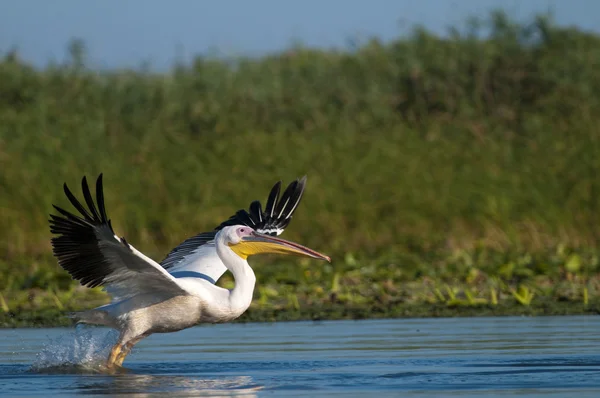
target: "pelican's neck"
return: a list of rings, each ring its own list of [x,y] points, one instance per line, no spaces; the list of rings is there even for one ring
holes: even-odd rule
[[[238,269],[232,270],[235,282],[235,287],[230,291],[229,302],[234,313],[241,315],[250,306],[253,296],[256,278],[252,269],[246,261],[240,258],[240,261],[244,263],[244,266]]]
[[[221,240],[218,240],[216,245],[217,253],[227,268],[232,272],[235,282],[234,288],[230,291],[229,298],[229,306],[232,313],[236,317],[240,315],[250,306],[253,296],[256,278],[254,273],[247,261],[243,259],[231,250],[228,245]]]

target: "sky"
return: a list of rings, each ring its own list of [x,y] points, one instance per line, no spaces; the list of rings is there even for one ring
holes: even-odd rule
[[[21,58],[38,66],[45,66],[49,61],[62,62],[66,58],[68,42],[74,38],[82,39],[86,45],[88,65],[97,68],[135,68],[145,64],[156,70],[168,69],[176,61],[188,61],[198,54],[217,54],[225,56],[246,55],[254,56],[284,49],[296,42],[312,47],[345,47],[350,39],[362,40],[374,36],[386,41],[408,32],[417,23],[436,33],[443,34],[449,26],[461,26],[469,16],[488,16],[490,10],[501,8],[520,20],[526,20],[535,14],[552,11],[556,22],[562,25],[575,25],[587,30],[600,31],[600,1],[590,0],[306,0],[299,1],[289,0],[89,0],[0,0],[0,54],[16,48]]]

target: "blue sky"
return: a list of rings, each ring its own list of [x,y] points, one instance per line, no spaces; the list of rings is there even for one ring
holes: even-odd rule
[[[552,10],[558,24],[577,25],[585,29],[600,30],[600,1],[592,0],[304,0],[218,0],[95,0],[0,0],[0,52],[4,53],[12,48],[17,48],[21,57],[41,67],[51,60],[58,62],[64,60],[67,44],[74,37],[83,39],[87,47],[89,64],[101,68],[124,67],[136,67],[148,61],[153,69],[163,69],[172,65],[175,59],[188,60],[195,54],[204,54],[216,49],[221,55],[258,55],[288,47],[295,41],[314,47],[344,46],[350,37],[362,39],[377,36],[385,40],[407,32],[416,24],[420,24],[437,33],[444,33],[448,26],[459,24],[472,15],[487,16],[490,9],[502,7],[511,15],[524,20],[537,13]]]

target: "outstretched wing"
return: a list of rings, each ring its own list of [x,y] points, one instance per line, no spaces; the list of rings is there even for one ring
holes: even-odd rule
[[[306,183],[306,176],[291,182],[280,197],[281,181],[277,182],[272,188],[268,197],[264,212],[259,201],[253,201],[250,205],[248,210],[242,209],[238,211],[227,220],[223,222],[212,231],[201,233],[186,240],[172,250],[160,264],[174,276],[179,277],[191,276],[203,278],[215,283],[227,269],[218,256],[213,242],[217,232],[226,226],[239,225],[247,225],[259,232],[272,235],[280,235],[289,224],[296,209],[302,197]]]
[[[293,214],[297,207],[302,197],[306,183],[306,175],[302,179],[298,179],[290,183],[279,199],[281,181],[277,182],[271,190],[264,211],[262,209],[261,203],[256,200],[251,203],[249,207],[249,212],[243,209],[238,211],[227,220],[220,224],[216,229],[217,231],[227,226],[240,225],[240,224],[250,226],[258,232],[275,236],[280,235],[289,224]]]
[[[98,207],[96,207],[85,177],[82,180],[82,191],[88,208],[84,207],[64,184],[64,192],[69,200],[82,216],[77,216],[59,207],[53,206],[62,216],[52,215],[49,221],[51,233],[60,235],[51,239],[53,252],[61,267],[84,286],[91,287],[102,286],[116,298],[121,299],[142,293],[151,293],[157,295],[178,295],[187,293],[178,284],[176,279],[163,269],[159,264],[142,254],[123,239],[115,235],[105,209],[102,182],[102,173],[96,181],[96,199]]]

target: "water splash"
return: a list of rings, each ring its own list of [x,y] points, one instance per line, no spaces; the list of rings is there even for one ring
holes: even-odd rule
[[[73,372],[77,373],[86,372],[102,372],[111,347],[117,342],[118,332],[114,330],[109,330],[90,327],[81,324],[76,327],[74,331],[60,336],[47,342],[42,349],[36,356],[36,359],[31,367],[31,371],[48,373],[59,372],[63,373],[68,372]]]

